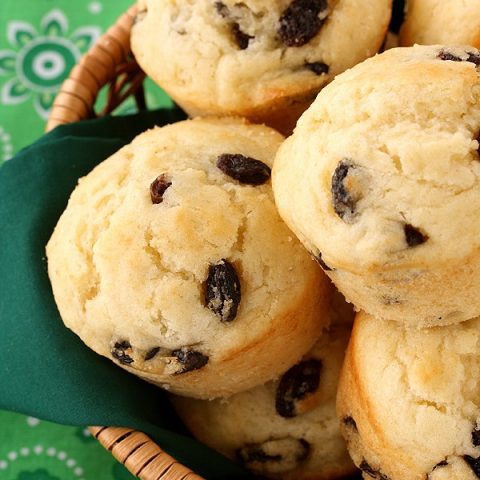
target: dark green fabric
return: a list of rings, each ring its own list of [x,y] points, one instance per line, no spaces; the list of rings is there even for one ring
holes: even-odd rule
[[[18,154],[0,169],[0,340],[0,408],[20,412],[57,423],[73,425],[105,425],[134,427],[149,434],[171,455],[208,479],[245,479],[252,478],[239,467],[189,437],[177,419],[164,392],[134,377],[88,349],[76,336],[63,326],[54,302],[46,270],[45,246],[77,180],[143,130],[184,118],[179,111],[161,110],[132,116],[86,121],[58,128]]]

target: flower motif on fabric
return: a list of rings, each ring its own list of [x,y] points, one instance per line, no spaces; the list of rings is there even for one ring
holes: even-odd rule
[[[46,120],[56,94],[71,69],[100,35],[101,29],[95,26],[83,26],[69,34],[68,20],[61,9],[52,9],[41,19],[39,31],[29,23],[17,20],[10,21],[7,25],[7,39],[13,50],[0,50],[0,77],[7,77],[6,82],[1,86],[0,95],[0,102],[5,105],[15,105],[23,102],[33,97],[33,103],[36,111],[40,117]]]

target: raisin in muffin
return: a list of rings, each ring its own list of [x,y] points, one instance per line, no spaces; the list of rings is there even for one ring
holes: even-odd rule
[[[297,361],[314,343],[328,321],[329,281],[276,213],[270,181],[270,164],[283,137],[274,130],[235,119],[206,119],[182,122],[146,132],[101,164],[80,181],[47,246],[49,273],[58,307],[64,322],[93,350],[111,359],[129,371],[175,392],[201,398],[228,395],[266,381],[278,375]]]
[[[397,322],[378,320],[362,312],[356,318],[339,384],[337,408],[342,430],[355,463],[363,470],[365,479],[396,480],[477,480],[480,476],[480,317],[456,325],[419,330],[406,328]]]
[[[402,46],[410,46],[416,43],[425,45],[440,44],[452,44],[469,45],[480,48],[480,2],[476,0],[464,0],[460,2],[456,0],[407,0],[407,14],[400,33],[400,41]]]
[[[340,434],[335,409],[335,400],[338,377],[350,331],[353,312],[342,298],[341,303],[337,302],[334,314],[338,315],[340,309],[343,318],[335,319],[330,330],[323,335],[311,351],[297,364],[291,368],[277,380],[225,399],[204,401],[172,396],[171,400],[183,421],[198,439],[232,459],[241,462],[249,469],[268,478],[288,480],[336,480],[354,472],[354,468]]]
[[[132,49],[139,64],[149,76],[192,116],[205,115],[235,115],[244,116],[258,123],[266,123],[288,133],[302,112],[306,109],[320,89],[336,75],[377,52],[382,43],[391,14],[391,0],[373,0],[366,8],[363,0],[248,0],[241,2],[234,0],[138,0],[139,13],[131,34]]]
[[[357,307],[377,317],[401,321],[414,327],[456,323],[480,315],[480,222],[477,212],[480,207],[480,161],[479,150],[480,118],[480,52],[470,47],[417,46],[389,50],[339,76],[320,93],[316,101],[300,119],[294,134],[280,147],[273,170],[273,187],[278,209],[283,218],[304,244],[319,260],[340,291]]]

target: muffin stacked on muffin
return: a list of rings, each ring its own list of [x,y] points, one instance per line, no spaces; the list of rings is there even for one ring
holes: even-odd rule
[[[328,313],[333,317],[329,331],[323,335],[310,352],[278,379],[225,399],[207,401],[171,396],[171,400],[182,420],[196,438],[232,459],[240,462],[253,472],[268,478],[288,480],[332,480],[344,478],[355,470],[346,450],[344,441],[341,436],[335,410],[335,401],[339,374],[353,319],[353,310],[338,293]]]
[[[313,345],[328,322],[327,312],[331,289],[327,278],[282,221],[275,209],[270,181],[270,166],[283,137],[274,130],[238,119],[202,119],[182,122],[146,132],[101,164],[80,181],[47,246],[48,266],[55,298],[64,322],[91,348],[133,373],[177,393],[202,398],[224,396],[256,386],[279,375],[299,360]]]
[[[132,31],[132,51],[143,70],[157,83],[191,116],[206,115],[240,115],[259,123],[265,123],[287,133],[291,131],[297,119],[313,100],[320,89],[336,75],[379,51],[386,33],[391,14],[391,0],[374,0],[366,7],[362,0],[248,0],[241,2],[230,0],[138,0],[139,13]]]
[[[274,192],[281,215],[337,286],[356,307],[365,310],[357,316],[339,386],[338,412],[350,453],[366,479],[393,480],[467,480],[480,478],[480,425],[479,352],[480,222],[475,214],[480,196],[480,52],[472,47],[420,46],[390,50],[346,72],[323,90],[310,109],[301,118],[293,136],[280,147],[273,169]]]

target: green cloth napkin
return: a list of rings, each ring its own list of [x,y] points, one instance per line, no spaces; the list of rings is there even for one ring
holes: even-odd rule
[[[145,129],[183,119],[183,113],[177,110],[160,110],[131,116],[91,120],[60,127],[20,152],[0,169],[0,217],[2,221],[0,232],[0,315],[1,340],[0,357],[0,408],[14,411],[62,424],[83,426],[90,425],[106,425],[134,427],[151,435],[168,453],[207,479],[244,479],[252,478],[240,468],[190,437],[177,419],[163,391],[125,372],[106,359],[93,353],[71,332],[63,326],[53,298],[46,270],[45,246],[60,215],[78,179]]]

